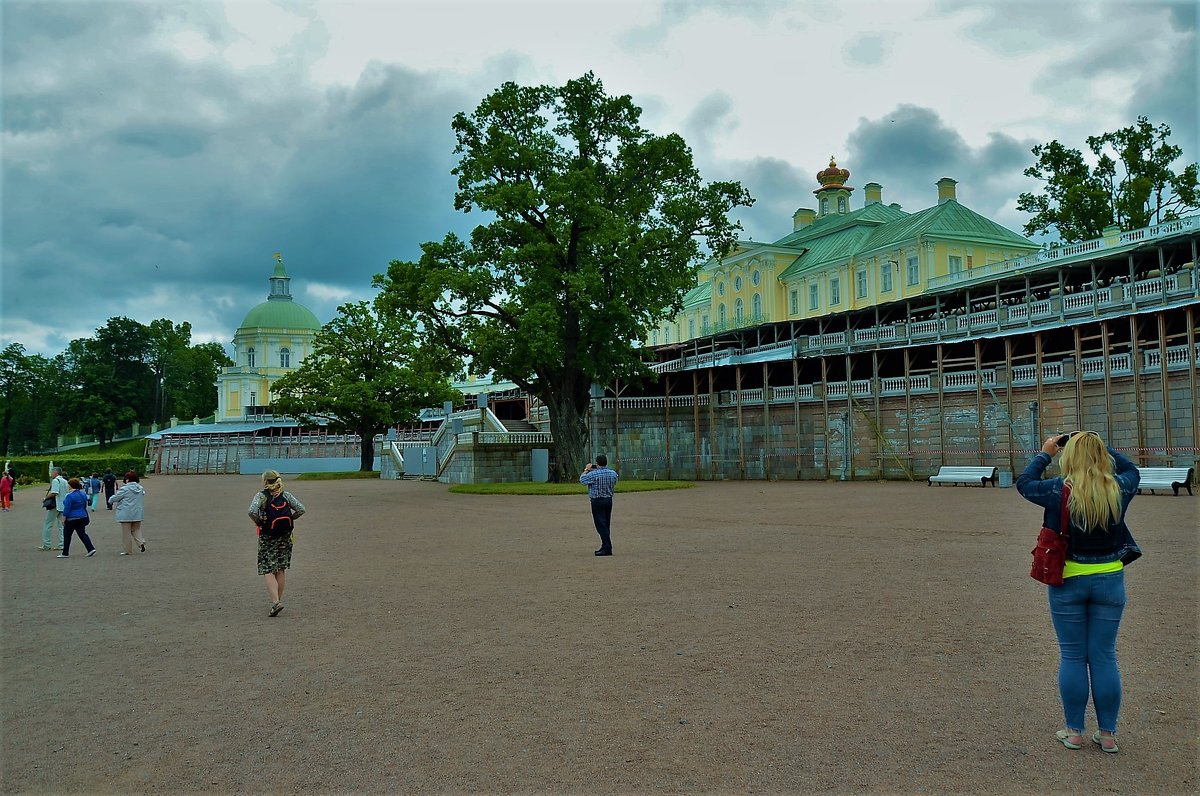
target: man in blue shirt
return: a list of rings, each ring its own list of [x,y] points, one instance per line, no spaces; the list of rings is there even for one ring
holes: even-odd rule
[[[587,486],[595,528],[601,539],[601,547],[593,554],[597,556],[612,556],[612,549],[610,531],[610,523],[613,501],[614,488],[619,476],[615,471],[607,467],[607,457],[601,454],[596,457],[595,464],[588,463],[580,477],[579,482]]]

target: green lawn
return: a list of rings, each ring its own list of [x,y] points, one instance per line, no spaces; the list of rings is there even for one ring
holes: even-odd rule
[[[73,449],[61,452],[59,456],[86,456],[99,453],[110,455],[125,455],[137,457],[145,457],[146,440],[142,438],[110,443],[102,450],[98,444]]]
[[[551,483],[515,482],[511,483],[468,484],[453,485],[449,488],[449,492],[463,494],[482,494],[493,495],[500,494],[523,495],[575,495],[586,494],[586,487],[577,483]],[[617,485],[615,491],[621,493],[693,488],[694,483],[690,481],[646,480],[622,480]]]
[[[306,481],[338,480],[355,479],[379,479],[381,474],[377,471],[349,471],[347,472],[322,472],[304,473],[295,475],[291,480]]]

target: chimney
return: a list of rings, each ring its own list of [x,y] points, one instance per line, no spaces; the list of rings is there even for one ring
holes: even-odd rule
[[[865,199],[865,205],[869,206],[877,203],[882,204],[882,187],[879,183],[869,182],[863,186]]]
[[[957,201],[956,196],[956,181],[948,177],[944,177],[936,182],[938,190],[938,205],[942,204],[948,201]]]
[[[815,219],[816,211],[808,208],[800,208],[793,214],[793,231],[797,231],[811,225]]]

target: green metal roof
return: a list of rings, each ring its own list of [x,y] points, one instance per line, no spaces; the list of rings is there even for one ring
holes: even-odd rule
[[[322,325],[311,311],[302,305],[296,303],[290,299],[284,300],[271,300],[261,303],[250,310],[243,321],[239,330],[249,328],[294,329],[320,330]]]
[[[711,291],[712,285],[711,281],[706,281],[701,283],[696,287],[689,291],[683,298],[682,305],[685,310],[694,308],[698,306],[703,306],[711,303]]]
[[[828,262],[849,258],[862,249],[864,242],[871,236],[873,229],[869,227],[850,227],[843,228],[832,234],[823,236],[809,242],[807,250],[780,274],[779,280],[786,280],[803,271],[809,270]]]
[[[921,236],[942,238],[1011,247],[1037,248],[1036,244],[998,224],[965,207],[954,199],[925,209],[900,220],[880,227],[865,244],[864,251],[879,249]]]
[[[772,244],[778,246],[805,246],[807,240],[832,234],[845,228],[857,225],[868,225],[873,227],[907,217],[907,213],[898,207],[877,203],[873,203],[857,210],[842,214],[833,214],[817,218],[811,225],[795,231]]]

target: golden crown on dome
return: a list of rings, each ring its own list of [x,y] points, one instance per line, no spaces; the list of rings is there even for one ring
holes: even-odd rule
[[[831,155],[829,166],[825,169],[816,175],[818,182],[824,187],[839,187],[845,184],[850,175],[849,170],[843,168],[839,169],[836,162],[835,158]]]

